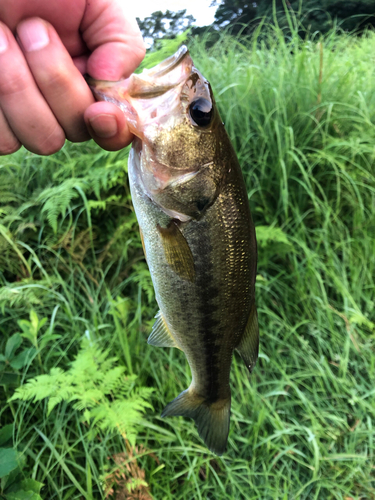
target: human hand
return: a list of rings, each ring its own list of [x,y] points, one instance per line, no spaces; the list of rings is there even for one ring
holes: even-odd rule
[[[82,75],[87,73],[95,79],[115,81],[130,75],[143,60],[145,49],[140,32],[135,20],[127,19],[121,0],[13,0],[1,0],[0,5],[0,155],[13,153],[23,145],[32,152],[44,155],[52,154],[62,147],[66,138],[74,142],[89,140],[90,134],[100,146],[108,150],[117,150],[129,144],[132,138],[123,114],[116,105],[106,102],[95,102],[92,94]]]

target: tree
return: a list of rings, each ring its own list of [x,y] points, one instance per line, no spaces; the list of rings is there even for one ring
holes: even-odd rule
[[[240,31],[247,33],[251,24],[259,15],[259,7],[256,2],[244,0],[222,0],[219,4],[215,14],[215,19],[214,24],[219,28],[223,28],[227,26],[231,27],[234,33],[238,33]],[[218,2],[213,2],[214,4],[218,4]]]
[[[265,18],[271,22],[273,18],[273,8],[275,4],[278,23],[282,26],[286,26],[286,9],[298,15],[302,22],[303,26],[313,32],[326,32],[333,27],[336,23],[347,31],[361,30],[367,25],[375,26],[375,0],[273,0],[258,0],[253,2],[245,0],[222,0],[215,2],[218,6],[215,16],[215,25],[220,28],[230,26],[235,34],[241,31],[245,34],[249,32],[256,19]]]
[[[375,26],[375,4],[374,0],[325,0],[324,6],[331,19],[337,21],[343,29],[350,31],[357,30],[362,30],[367,25]]]
[[[144,19],[136,18],[144,39],[150,46],[162,38],[166,38],[173,39],[188,28],[195,22],[195,18],[191,15],[186,15],[186,9],[175,12],[168,10],[164,13],[161,11],[156,11]]]

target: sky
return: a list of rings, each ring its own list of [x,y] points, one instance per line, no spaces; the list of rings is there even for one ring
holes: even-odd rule
[[[212,23],[214,19],[214,15],[217,7],[209,7],[213,0],[134,0],[126,0],[126,9],[129,16],[138,17],[142,19],[150,15],[151,13],[159,10],[164,12],[167,10],[175,11],[186,9],[188,14],[191,14],[196,20],[196,25],[201,26],[208,25]]]

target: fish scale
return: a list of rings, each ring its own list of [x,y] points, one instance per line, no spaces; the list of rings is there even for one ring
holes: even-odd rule
[[[218,454],[225,452],[229,430],[231,395],[229,380],[234,349],[239,351],[249,370],[253,370],[258,354],[258,325],[255,305],[256,247],[255,232],[250,213],[246,189],[238,161],[215,104],[210,85],[194,66],[186,48],[182,47],[176,54],[154,68],[114,84],[99,82],[91,84],[97,98],[118,102],[128,120],[130,129],[136,136],[129,158],[128,171],[133,203],[141,231],[143,245],[160,310],[148,342],[159,347],[177,347],[185,353],[191,370],[192,380],[190,386],[165,407],[162,416],[179,415],[194,418],[200,435],[209,449]]]

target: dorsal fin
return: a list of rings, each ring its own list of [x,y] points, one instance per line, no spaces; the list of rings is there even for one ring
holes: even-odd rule
[[[258,357],[259,345],[259,330],[257,316],[257,312],[255,302],[253,302],[247,324],[241,340],[236,348],[240,354],[250,372],[251,373],[256,363]]]
[[[155,317],[156,319],[155,323],[154,323],[152,331],[148,339],[148,344],[160,347],[178,347],[162,315],[160,310]]]

